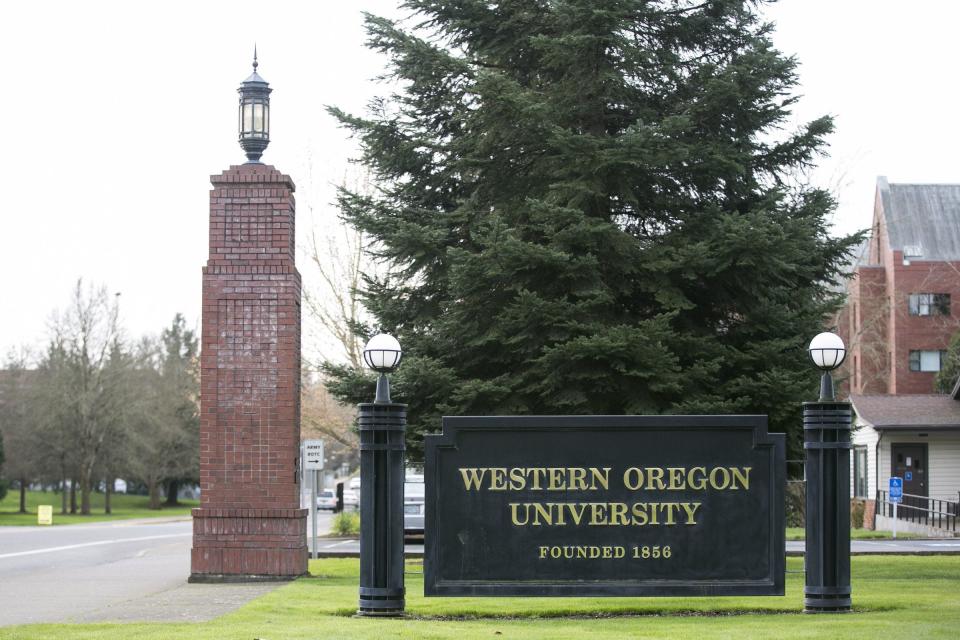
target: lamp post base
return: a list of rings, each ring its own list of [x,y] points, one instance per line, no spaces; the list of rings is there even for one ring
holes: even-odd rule
[[[847,613],[852,611],[851,587],[820,587],[816,588],[806,587],[804,595],[804,613],[810,614],[823,613]]]

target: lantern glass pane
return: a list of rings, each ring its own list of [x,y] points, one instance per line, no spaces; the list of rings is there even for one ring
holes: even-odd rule
[[[258,103],[253,105],[253,130],[261,134],[264,130],[263,105]]]
[[[269,128],[270,123],[269,118],[269,104],[264,104],[264,132],[269,135]]]
[[[824,365],[832,368],[837,366],[839,362],[840,358],[840,350],[836,349],[823,349],[823,355]]]
[[[819,349],[811,349],[810,353],[815,365],[819,368],[823,368],[825,366],[825,362],[823,350]]]
[[[252,123],[253,125],[253,105],[248,103],[243,105],[243,133],[247,133],[253,130]]]

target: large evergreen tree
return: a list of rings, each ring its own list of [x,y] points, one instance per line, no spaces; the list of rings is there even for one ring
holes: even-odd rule
[[[800,400],[816,396],[816,376],[803,347],[837,303],[828,288],[854,239],[830,239],[825,221],[834,204],[827,192],[804,186],[803,175],[823,149],[832,121],[822,117],[791,134],[781,130],[794,100],[795,62],[774,49],[754,2],[673,0],[408,0],[408,26],[367,15],[370,46],[388,55],[399,92],[374,103],[367,117],[330,111],[357,135],[380,190],[374,197],[344,190],[338,199],[344,218],[374,239],[376,252],[394,267],[389,279],[367,280],[363,299],[382,327],[398,336],[407,354],[394,382],[394,399],[410,403],[410,453],[418,455],[423,433],[438,431],[440,415],[546,414],[770,413],[772,429],[800,433]],[[346,401],[371,400],[370,377],[329,364],[333,390]]]

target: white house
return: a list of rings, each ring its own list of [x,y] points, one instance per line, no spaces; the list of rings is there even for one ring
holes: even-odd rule
[[[852,496],[866,501],[865,525],[888,530],[891,524],[891,505],[886,501],[890,476],[902,478],[905,497],[898,515],[905,525],[897,524],[900,530],[912,528],[930,534],[929,527],[951,531],[960,531],[957,521],[960,499],[960,382],[949,395],[850,395],[856,414],[856,421],[852,437],[851,482]]]

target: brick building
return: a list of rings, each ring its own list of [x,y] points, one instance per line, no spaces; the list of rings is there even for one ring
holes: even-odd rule
[[[930,507],[930,499],[956,500],[960,489],[960,402],[955,394],[935,395],[934,382],[952,335],[960,329],[960,185],[891,184],[882,176],[877,183],[871,234],[859,251],[847,287],[848,299],[837,320],[837,330],[849,349],[842,376],[858,417],[854,437],[851,486],[855,496],[867,500],[867,524],[890,476],[904,477],[904,492],[918,496],[913,514]]]
[[[848,301],[838,321],[838,331],[850,349],[846,365],[850,394],[930,394],[933,390],[933,381],[950,338],[960,326],[960,185],[925,185],[889,184],[885,178],[879,178],[877,188],[871,234],[860,255],[848,286]]]

